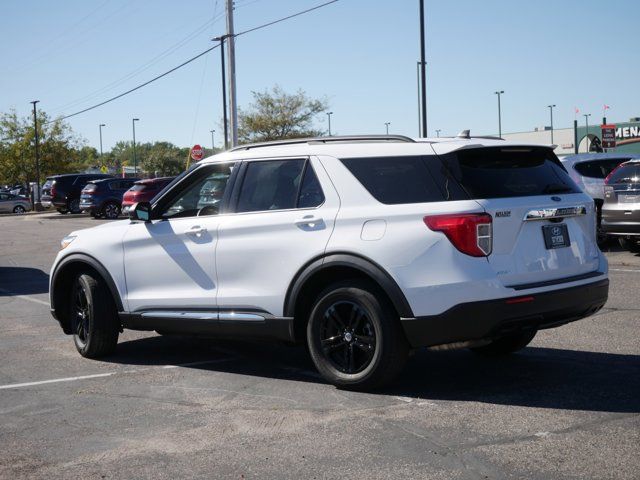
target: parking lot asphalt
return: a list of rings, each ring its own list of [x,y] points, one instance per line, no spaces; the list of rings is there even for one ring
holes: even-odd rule
[[[486,360],[464,350],[444,352],[420,351],[411,358],[403,375],[393,387],[378,393],[344,392],[322,382],[303,349],[277,345],[162,336],[152,333],[124,332],[115,355],[102,361],[83,359],[48,312],[48,273],[62,237],[73,230],[102,223],[89,217],[53,214],[0,218],[0,478],[280,478],[587,479],[633,479],[640,470],[640,257],[613,247],[609,248],[611,290],[608,303],[597,316],[538,334],[528,349],[508,358]]]

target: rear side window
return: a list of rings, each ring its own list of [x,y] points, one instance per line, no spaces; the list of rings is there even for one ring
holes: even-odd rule
[[[245,212],[290,209],[296,208],[300,182],[306,160],[283,160],[250,162],[247,166],[238,200],[237,212]]]
[[[347,168],[377,201],[386,204],[404,204],[440,201],[444,200],[443,194],[436,184],[427,167],[423,157],[377,157],[340,159]]]
[[[591,178],[604,179],[621,163],[628,159],[605,159],[601,160],[595,160],[578,163],[573,168],[581,175],[585,177]]]
[[[620,166],[611,176],[607,181],[608,184],[621,184],[640,183],[640,163],[633,163]]]
[[[443,156],[443,160],[455,178],[467,192],[472,199],[498,198],[568,193],[579,193],[580,189],[576,186],[551,150],[544,148],[522,148],[488,147],[486,148],[462,150]]]

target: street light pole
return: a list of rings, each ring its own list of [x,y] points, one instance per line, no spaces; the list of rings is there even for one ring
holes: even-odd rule
[[[137,118],[133,118],[132,120],[133,134],[133,148],[134,168],[134,176],[137,175],[137,166],[136,147],[135,126],[135,122],[140,120]]]
[[[226,8],[227,38],[228,36],[227,48],[229,59],[229,105],[230,113],[231,147],[237,146],[238,138],[237,110],[236,89],[236,77],[235,54],[235,39],[233,14],[234,4],[233,0],[226,0]]]
[[[334,113],[332,112],[327,112],[328,122],[328,136],[331,136],[331,115]]]
[[[425,47],[425,33],[424,10],[424,0],[419,0],[420,12],[420,40],[421,62],[420,69],[421,67],[421,84],[422,92],[421,99],[422,137],[427,138],[427,115],[426,92],[426,70]]]
[[[386,130],[386,135],[389,135],[389,125],[392,123],[390,122],[385,122]]]
[[[441,129],[436,129],[437,138],[439,138],[440,135],[439,135],[441,131]]]
[[[228,137],[229,139],[228,130],[227,105],[226,92],[226,82],[225,65],[224,42],[225,38],[227,38],[227,35],[223,35],[218,37],[213,38],[213,41],[220,41],[221,65],[222,86],[223,108],[224,146],[224,150],[228,149]]]
[[[33,105],[34,133],[35,137],[35,152],[36,174],[36,191],[34,197],[34,206],[36,211],[42,210],[42,206],[40,196],[40,175],[39,152],[39,139],[37,123],[37,109],[36,104],[39,103],[39,99],[31,102]]]
[[[215,152],[215,148],[214,137],[215,129],[211,129],[213,130],[210,130],[212,142],[212,154],[216,153]]]
[[[589,130],[588,117],[592,115],[590,113],[588,114],[583,114],[584,118],[585,116],[586,132],[586,149],[587,153],[588,153],[590,149],[589,146]]]
[[[554,135],[553,116],[553,108],[557,106],[554,104],[550,105],[547,106],[550,110],[550,116],[551,136],[551,142],[553,145],[554,139]]]
[[[106,126],[106,124],[100,124],[99,127],[100,146],[100,159],[102,163],[103,151],[102,132],[102,127]]]
[[[498,112],[499,130],[499,137],[502,138],[501,127],[501,94],[505,94],[503,90],[494,92],[498,97]]]

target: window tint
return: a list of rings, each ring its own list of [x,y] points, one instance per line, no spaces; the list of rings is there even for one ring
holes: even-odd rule
[[[611,159],[595,160],[578,163],[574,166],[575,170],[581,175],[586,177],[593,178],[604,179],[621,163],[628,159]]]
[[[476,149],[462,150],[443,156],[443,160],[455,178],[472,198],[479,199],[542,195],[562,193],[577,193],[581,191],[570,178],[553,152],[545,148],[523,148],[489,147]]]
[[[620,166],[610,177],[607,182],[609,184],[617,184],[622,183],[626,184],[631,183],[640,183],[640,163],[633,163]]]
[[[214,215],[219,213],[220,205],[227,186],[228,181],[233,170],[234,163],[207,165],[197,169],[187,180],[164,208],[160,207],[162,218],[188,217],[198,215]]]
[[[306,160],[278,160],[276,161],[264,161],[252,162],[247,165],[238,201],[237,212],[244,212],[289,209],[296,207],[301,174]]]
[[[324,202],[325,198],[318,179],[310,162],[307,162],[298,200],[298,208],[307,208],[316,207],[320,205]]]
[[[422,157],[378,157],[376,158],[356,158],[342,159],[341,161],[369,192],[377,200],[386,204],[401,204],[431,202],[444,200],[443,194],[435,183]]]
[[[8,200],[10,195],[2,193],[4,194],[0,194],[0,200]]]

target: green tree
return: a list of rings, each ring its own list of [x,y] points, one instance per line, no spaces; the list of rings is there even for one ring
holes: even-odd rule
[[[35,133],[32,117],[19,118],[15,110],[11,110],[7,113],[0,114],[0,183],[22,183],[35,180],[36,173],[35,160]],[[65,122],[58,120],[50,121],[50,117],[43,111],[38,111],[38,126],[41,182],[48,175],[74,171],[82,164],[78,150],[82,145],[82,140],[74,134],[70,126]]]
[[[323,135],[323,131],[313,127],[314,117],[328,109],[328,105],[326,100],[311,99],[301,90],[293,94],[288,94],[277,85],[270,90],[262,92],[252,92],[254,102],[247,111],[239,109],[238,116],[238,122],[239,126],[238,133],[240,143],[247,143],[292,138],[311,137]]]
[[[142,162],[142,167],[147,172],[159,176],[174,176],[179,174],[185,169],[188,152],[188,149],[181,149],[169,142],[156,142],[153,144],[146,144],[144,159]]]

